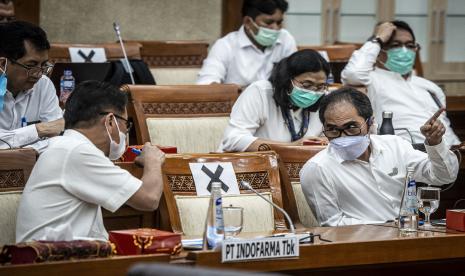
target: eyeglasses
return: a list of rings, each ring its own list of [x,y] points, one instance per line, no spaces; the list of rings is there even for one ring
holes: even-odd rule
[[[335,127],[331,127],[323,130],[323,132],[327,138],[337,138],[341,136],[342,132],[347,136],[355,136],[360,135],[360,134],[362,130],[362,126],[359,126],[355,124],[351,124],[347,126],[342,128]],[[368,119],[364,122],[367,123]]]
[[[419,44],[414,42],[409,42],[405,43],[405,44],[395,41],[386,46],[387,49],[398,48],[404,47],[410,50],[415,51],[419,50],[421,48]]]
[[[294,80],[295,82],[299,84],[301,88],[314,91],[320,92],[324,92],[328,90],[328,85],[327,83],[317,84],[307,80],[302,81],[302,82],[295,79]]]
[[[46,75],[50,74],[52,70],[54,65],[50,63],[48,63],[44,66],[39,67],[33,66],[28,66],[21,63],[13,59],[10,59],[11,63],[18,65],[27,70],[27,76],[29,77],[33,76],[34,77],[38,77],[42,75]]]
[[[126,133],[130,133],[129,132],[131,129],[133,125],[133,123],[127,119],[123,118],[122,116],[115,114],[112,112],[102,112],[98,114],[101,115],[107,115],[111,113],[112,114],[117,118],[124,121],[126,125]]]

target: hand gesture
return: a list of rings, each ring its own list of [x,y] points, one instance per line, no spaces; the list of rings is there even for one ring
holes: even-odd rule
[[[420,128],[421,132],[425,137],[428,144],[428,145],[433,146],[438,145],[442,140],[442,136],[445,134],[446,128],[438,118],[445,110],[445,108],[441,108]]]
[[[382,41],[384,43],[388,42],[391,37],[393,33],[396,28],[397,27],[390,22],[384,22],[376,28],[375,35],[375,36],[379,37]]]
[[[153,165],[156,166],[160,166],[164,163],[165,157],[165,156],[164,152],[159,149],[158,147],[153,145],[149,142],[145,143],[140,156],[139,156],[135,159],[135,163],[140,166],[143,167],[147,164]]]

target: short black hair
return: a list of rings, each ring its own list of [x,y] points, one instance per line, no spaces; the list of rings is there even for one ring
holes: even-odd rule
[[[244,0],[242,8],[242,17],[248,16],[254,19],[261,14],[266,14],[271,15],[276,12],[277,9],[281,10],[282,14],[286,12],[288,8],[288,2],[284,0]]]
[[[288,95],[292,89],[292,85],[291,80],[301,74],[308,72],[317,72],[324,71],[327,77],[330,72],[330,67],[328,63],[317,51],[310,49],[304,49],[294,53],[288,57],[283,59],[275,66],[269,79],[274,90],[273,97],[277,105],[284,109],[288,109],[292,106]]]
[[[404,21],[399,20],[395,20],[390,22],[398,29],[406,31],[410,33],[413,39],[413,41],[416,41],[416,39],[413,31],[409,25],[409,24]],[[390,39],[387,43],[387,44],[391,42],[391,41],[394,36],[394,32]]]
[[[39,51],[50,50],[50,44],[44,30],[34,24],[22,21],[12,21],[4,24],[0,24],[0,57],[5,57],[16,60],[22,58],[26,53],[24,41],[29,41],[35,49]]]
[[[111,111],[113,112],[124,113],[128,100],[126,93],[109,83],[90,80],[78,84],[66,102],[65,107],[64,119],[65,121],[65,129],[80,128],[88,128],[94,125],[102,112]]]
[[[325,122],[324,116],[327,109],[335,104],[339,103],[344,102],[351,104],[357,111],[358,115],[362,117],[367,120],[373,116],[373,111],[370,100],[367,95],[351,87],[343,87],[330,93],[321,100],[319,107],[319,117],[323,125]]]

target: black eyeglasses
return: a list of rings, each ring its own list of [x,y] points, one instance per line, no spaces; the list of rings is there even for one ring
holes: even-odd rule
[[[102,112],[98,114],[101,115],[107,115],[111,113],[112,114],[117,118],[124,121],[126,125],[126,129],[127,129],[126,133],[130,133],[129,132],[132,127],[133,123],[127,119],[123,118],[123,117],[112,112]]]
[[[46,75],[50,74],[53,69],[53,67],[54,65],[50,63],[46,63],[46,65],[38,67],[34,66],[28,66],[21,63],[13,59],[10,59],[11,63],[18,65],[27,70],[27,76],[29,77],[33,76],[34,77],[39,77],[42,75]]]
[[[360,135],[360,134],[362,130],[362,126],[354,125],[356,124],[352,124],[342,128],[334,127],[333,127],[326,129],[323,130],[323,132],[327,138],[337,138],[341,136],[341,135],[343,131],[346,136],[355,136]],[[368,119],[364,122],[367,123]]]

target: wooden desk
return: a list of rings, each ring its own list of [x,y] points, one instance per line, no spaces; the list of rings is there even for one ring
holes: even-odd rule
[[[227,269],[236,269],[262,271],[278,271],[291,274],[298,274],[311,272],[317,275],[326,275],[343,271],[344,275],[374,273],[380,274],[398,272],[401,268],[402,274],[410,270],[415,276],[423,269],[428,275],[435,270],[439,273],[447,263],[447,272],[465,272],[465,233],[456,234],[425,231],[421,231],[410,236],[400,236],[397,228],[371,225],[363,225],[359,226],[316,228],[308,229],[312,232],[322,234],[323,238],[334,241],[330,243],[318,241],[313,245],[300,245],[300,257],[296,259],[284,259],[269,261],[252,261],[241,263],[231,263],[221,264],[221,252],[205,251],[193,251],[188,254],[187,259],[194,261],[196,266],[219,267]]]
[[[18,265],[12,265],[0,266],[0,276],[20,276],[24,275],[31,276],[47,275],[50,276],[54,275],[69,276],[86,276],[107,275],[112,276],[125,275],[130,267],[137,263],[144,262],[170,262],[170,255],[162,254],[158,254],[156,255],[128,256],[117,256],[109,258],[69,261],[56,262],[36,264]]]

